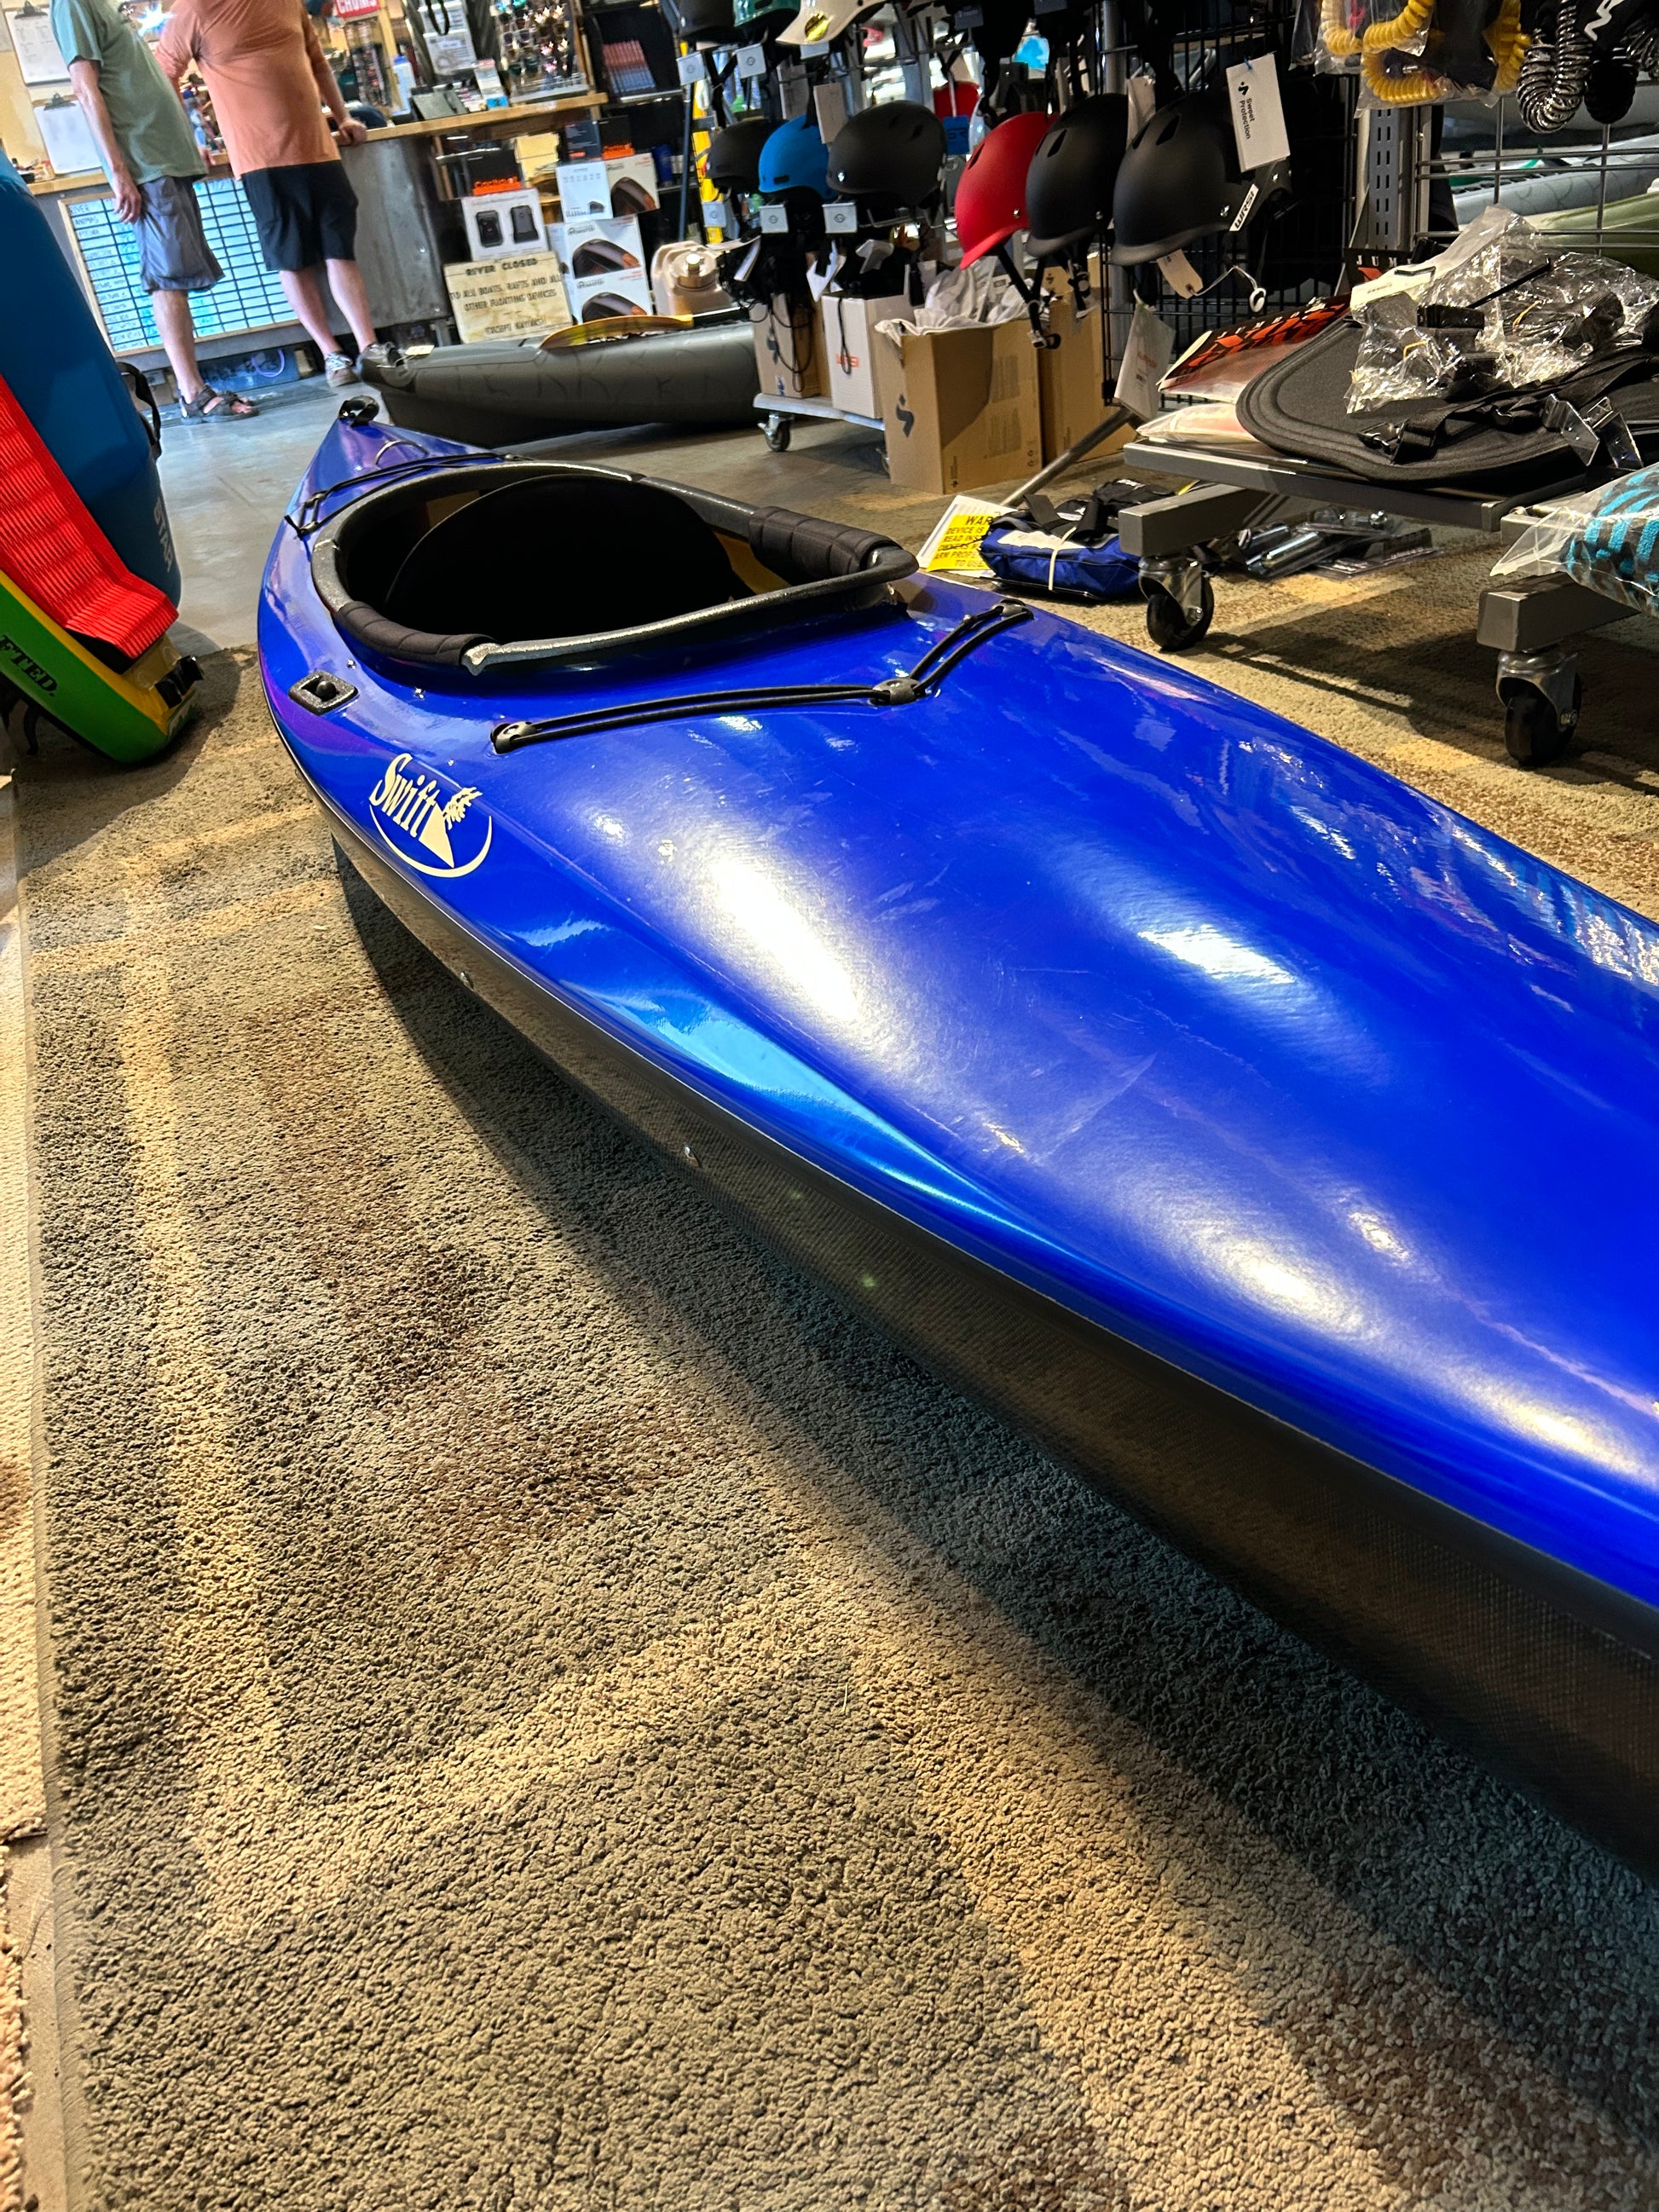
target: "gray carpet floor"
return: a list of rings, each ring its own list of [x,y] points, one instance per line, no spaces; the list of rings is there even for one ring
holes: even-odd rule
[[[82,2202],[108,2209],[808,2212],[854,2204],[940,2212],[1631,2212],[1659,2201],[1659,1896],[1273,1626],[766,1257],[457,988],[337,866],[270,731],[252,667],[221,656],[204,722],[174,757],[131,774],[51,749],[20,778],[33,1040],[48,1557]],[[1398,763],[1536,813],[1541,836],[1638,896],[1659,823],[1640,761],[1527,781],[1497,766],[1465,610],[1444,611],[1446,726],[1427,736],[1373,702],[1370,743],[1439,748]],[[1247,622],[1220,655],[1231,681],[1279,683]],[[1304,649],[1354,675],[1312,600]]]

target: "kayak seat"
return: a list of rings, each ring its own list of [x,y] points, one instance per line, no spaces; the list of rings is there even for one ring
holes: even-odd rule
[[[390,619],[416,631],[478,631],[501,641],[571,636],[672,618],[729,599],[742,589],[714,531],[684,500],[653,484],[538,475],[492,489],[453,510],[416,541],[397,570],[382,610]]]
[[[337,629],[358,647],[398,664],[480,679],[492,671],[538,665],[590,667],[646,653],[704,646],[811,616],[888,605],[893,584],[915,569],[915,558],[881,534],[598,465],[526,459],[494,462],[483,457],[367,489],[310,536],[313,585]]]

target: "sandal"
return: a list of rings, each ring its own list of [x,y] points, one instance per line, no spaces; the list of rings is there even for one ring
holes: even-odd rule
[[[179,403],[181,417],[187,420],[244,419],[258,416],[259,409],[242,394],[221,391],[207,386],[195,400],[188,401],[181,398]]]

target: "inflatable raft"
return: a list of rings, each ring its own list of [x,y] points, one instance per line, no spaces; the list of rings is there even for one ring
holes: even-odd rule
[[[367,362],[362,373],[382,391],[390,417],[398,426],[494,447],[584,430],[659,422],[696,427],[752,426],[758,379],[752,331],[747,321],[733,321],[560,347],[536,340],[488,342],[441,349],[380,367]]]
[[[1651,1293],[1659,1152],[1659,928],[1368,764],[1182,669],[1013,604],[929,578],[882,537],[601,469],[500,459],[349,423],[332,429],[272,550],[259,617],[264,682],[280,732],[350,865],[453,972],[675,1165],[849,1302],[1268,1607],[1650,1871],[1659,1870],[1659,1319]]]

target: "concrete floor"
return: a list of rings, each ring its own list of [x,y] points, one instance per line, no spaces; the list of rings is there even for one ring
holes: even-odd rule
[[[160,471],[185,573],[180,617],[217,645],[234,647],[252,642],[261,574],[278,520],[343,398],[317,380],[260,396],[260,417],[250,422],[167,424]],[[602,459],[744,498],[866,522],[915,547],[927,534],[944,501],[893,489],[887,481],[879,441],[870,433],[835,424],[804,422],[787,454],[771,454],[757,428],[685,434],[659,427],[586,434],[558,441],[560,458]]]

